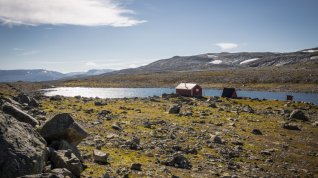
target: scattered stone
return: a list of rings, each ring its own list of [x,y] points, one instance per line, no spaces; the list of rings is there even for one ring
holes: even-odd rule
[[[56,140],[52,141],[52,144],[51,142],[50,147],[55,149],[56,150],[71,150],[76,156],[79,160],[83,161],[80,151],[77,148],[77,147],[72,144],[71,144],[65,140],[61,139],[63,140]]]
[[[252,109],[251,107],[247,105],[248,106],[244,106],[242,109],[242,111],[250,113],[254,113],[253,107]]]
[[[191,169],[192,167],[191,163],[189,162],[187,158],[180,154],[177,154],[161,162],[165,165],[168,166],[172,166],[177,168],[186,169]]]
[[[262,132],[258,129],[253,129],[252,132],[253,134],[258,135],[262,135]]]
[[[65,168],[72,172],[75,176],[80,176],[80,174],[83,170],[83,166],[79,159],[75,156],[71,150],[59,150],[55,151],[55,150],[51,152],[50,159],[52,163],[55,168]]]
[[[317,127],[318,125],[318,121],[316,121],[312,123],[312,125]]]
[[[304,121],[308,121],[309,120],[307,116],[305,115],[303,111],[299,110],[293,110],[289,117],[289,119],[295,119]]]
[[[22,178],[75,178],[75,177],[70,171],[65,168],[57,168],[55,169],[54,169],[48,172],[40,174],[30,175],[19,177]]]
[[[37,174],[41,173],[45,165],[47,154],[46,148],[46,144],[45,140],[41,137],[39,133],[34,130],[29,124],[23,123],[7,117],[0,112],[0,177],[3,178],[19,177],[24,175]]]
[[[140,147],[140,138],[136,136],[133,136],[131,140],[127,141],[126,144],[130,149],[135,150],[139,149]]]
[[[300,130],[298,131],[302,130],[298,127],[298,125],[292,123],[286,122],[285,123],[284,122],[282,126],[284,129],[293,130]]]
[[[95,106],[103,106],[107,105],[107,103],[103,101],[96,101],[94,102]]]
[[[62,99],[63,98],[59,95],[54,95],[56,96],[51,96],[50,99],[52,101],[61,101]]]
[[[141,169],[142,165],[139,163],[133,163],[131,166],[131,170],[141,171]]]
[[[45,122],[45,124],[41,127],[39,129],[40,134],[49,142],[56,140],[63,139],[72,144],[76,146],[80,143],[82,139],[86,138],[89,134],[76,122],[74,120],[68,113],[64,113],[62,114],[58,114],[52,118]]]
[[[178,114],[180,112],[181,106],[179,105],[174,105],[170,107],[168,111],[169,114]]]
[[[107,158],[108,160],[109,154],[107,153],[105,153],[102,151],[95,149],[93,152],[93,158],[95,162],[102,163],[107,163]]]
[[[124,129],[122,128],[120,123],[118,122],[116,122],[112,124],[112,128],[116,130],[119,130],[120,131]]]
[[[223,141],[221,137],[217,135],[211,135],[211,139],[213,143],[223,144]]]
[[[28,114],[24,112],[16,107],[8,103],[4,103],[3,107],[2,108],[5,113],[10,115],[17,119],[18,121],[30,124],[31,125],[34,127],[40,123],[34,118]]]

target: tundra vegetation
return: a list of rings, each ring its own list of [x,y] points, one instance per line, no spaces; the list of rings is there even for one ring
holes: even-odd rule
[[[46,97],[36,92],[32,92],[38,85],[17,83],[9,85],[1,84],[1,105],[6,104],[15,106],[38,121],[38,129],[26,133],[36,134],[38,144],[31,145],[42,151],[45,146],[49,150],[51,157],[36,156],[43,165],[28,174],[47,174],[88,177],[230,177],[259,177],[263,176],[276,177],[318,177],[318,107],[310,103],[252,99],[233,99],[214,97],[192,98],[183,97],[172,94],[166,94],[159,97],[110,99],[56,96],[52,97]],[[60,135],[52,134],[49,126],[57,126],[53,123],[58,117],[68,120],[61,129]],[[27,104],[21,95],[22,90],[30,100],[34,99],[39,105]],[[0,112],[3,117],[13,120],[18,119],[10,113]],[[33,126],[27,124],[28,128],[32,130]],[[69,134],[65,134],[65,130],[69,130]]]

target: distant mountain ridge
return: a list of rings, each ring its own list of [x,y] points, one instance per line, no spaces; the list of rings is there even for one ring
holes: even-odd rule
[[[81,77],[98,75],[109,72],[114,71],[110,69],[93,69],[86,72],[78,72],[68,73],[64,74],[59,72],[46,70],[42,69],[34,69],[32,70],[0,70],[0,82],[5,82],[26,81],[35,82],[46,81],[57,80],[65,78],[77,78]]]
[[[171,58],[167,59],[162,59],[151,63],[147,65],[132,69],[125,69],[113,72],[105,75],[116,74],[142,73],[153,72],[180,71],[190,71],[213,70],[222,70],[232,68],[240,69],[241,68],[257,67],[278,66],[283,66],[305,62],[318,59],[318,47],[316,48],[306,49],[301,51],[285,53],[263,52],[249,52],[229,53],[225,52],[219,53],[209,53],[191,56],[175,56]]]

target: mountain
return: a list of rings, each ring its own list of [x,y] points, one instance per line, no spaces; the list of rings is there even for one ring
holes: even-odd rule
[[[86,72],[76,72],[64,74],[59,72],[54,71],[50,71],[42,69],[35,69],[33,70],[0,70],[0,82],[8,82],[23,81],[27,81],[36,82],[43,81],[58,80],[64,78],[77,78],[81,77],[98,75],[109,72],[114,71],[110,69],[100,69],[102,70],[93,69]]]
[[[55,80],[59,79],[65,75],[62,73],[40,69],[36,69],[34,70],[0,70],[0,82],[4,82],[21,81],[40,81]]]
[[[138,68],[132,69],[126,69],[109,73],[112,74],[119,74],[140,73],[155,72],[178,71],[191,71],[214,70],[221,70],[233,68],[236,69],[242,69],[252,67],[284,66],[289,65],[301,63],[318,59],[318,48],[313,48],[307,49],[301,51],[285,53],[261,52],[250,52],[228,53],[225,52],[221,53],[211,53],[189,56],[175,56],[171,58],[159,60],[144,66]]]

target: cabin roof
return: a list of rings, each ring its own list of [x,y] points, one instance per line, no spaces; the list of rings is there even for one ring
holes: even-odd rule
[[[181,83],[175,88],[178,89],[185,89],[190,90],[194,88],[194,87],[198,85],[194,83]]]

